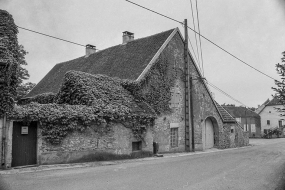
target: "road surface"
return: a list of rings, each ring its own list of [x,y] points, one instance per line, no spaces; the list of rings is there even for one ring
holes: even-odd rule
[[[46,171],[6,175],[0,176],[0,183],[5,184],[12,190],[110,190],[165,190],[169,189],[178,190],[182,189],[221,190],[231,189],[238,190],[266,190],[283,189],[283,182],[285,179],[285,139],[258,139],[250,141],[255,145],[251,147],[206,153],[174,157],[160,158],[149,160],[123,163],[115,165],[97,167],[79,168],[60,170]]]

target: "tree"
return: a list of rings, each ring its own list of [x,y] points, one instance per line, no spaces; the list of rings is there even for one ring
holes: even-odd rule
[[[26,95],[36,84],[31,82],[26,82],[28,83],[21,83],[17,88],[17,97],[16,101],[18,101]]]
[[[276,70],[279,75],[280,75],[281,79],[281,81],[275,80],[275,85],[278,87],[274,87],[272,88],[276,93],[274,97],[278,99],[280,103],[284,106],[285,104],[285,51],[282,53],[283,57],[281,59],[281,65],[280,63],[276,64]],[[281,111],[281,116],[285,116],[285,107],[283,108],[276,108],[280,113]]]
[[[18,73],[19,75],[19,83],[17,87],[17,94],[16,101],[18,101],[26,95],[36,84],[31,82],[24,83],[24,79],[25,80],[29,79],[30,75],[29,76],[28,70],[27,70],[22,66],[26,66],[27,64],[25,57],[28,53],[29,52],[25,51],[24,46],[20,45],[18,47],[19,64],[20,64]]]

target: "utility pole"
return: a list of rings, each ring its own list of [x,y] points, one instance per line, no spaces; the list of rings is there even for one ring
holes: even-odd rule
[[[245,115],[246,125],[245,129],[246,127],[245,131],[247,132],[248,131],[248,127],[247,124],[248,126],[247,122],[247,118],[246,111],[248,110],[245,110]]]
[[[184,40],[184,51],[185,77],[185,151],[188,152],[190,151],[190,99],[189,101],[190,85],[189,70],[188,57],[187,52],[188,54],[188,34],[187,23],[187,19],[185,19],[184,22],[185,42]]]
[[[190,77],[190,65],[188,59],[188,34],[187,19],[185,19],[184,22],[185,39],[184,44],[184,53],[185,73],[185,151],[195,151],[194,132],[193,108],[192,85],[192,77]],[[191,132],[191,142],[190,139],[190,130]],[[190,128],[190,123],[191,125],[191,131]]]
[[[194,136],[195,137],[194,125],[194,121],[193,106],[193,95],[192,93],[193,89],[193,85],[192,83],[193,79],[191,75],[190,79],[189,83],[190,81],[190,113],[191,125],[192,143],[192,151],[195,152],[195,140]]]

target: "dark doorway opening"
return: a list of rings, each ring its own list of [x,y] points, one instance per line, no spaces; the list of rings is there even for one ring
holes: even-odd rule
[[[28,125],[23,122],[13,122],[13,127],[12,148],[12,167],[29,165],[33,165],[37,164],[37,122],[32,122]]]

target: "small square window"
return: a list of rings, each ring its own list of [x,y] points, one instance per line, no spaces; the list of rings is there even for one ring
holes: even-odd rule
[[[270,125],[270,120],[267,120],[267,125]]]
[[[139,142],[132,142],[132,151],[138,151],[142,150],[142,141],[137,141]]]
[[[171,128],[170,135],[170,143],[171,147],[178,147],[178,128]]]

